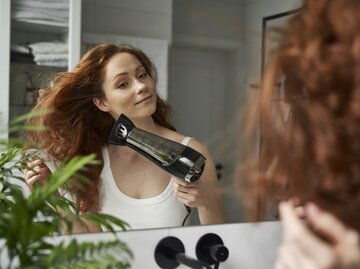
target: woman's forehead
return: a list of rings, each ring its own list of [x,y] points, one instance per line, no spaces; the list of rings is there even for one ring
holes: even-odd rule
[[[109,61],[105,69],[106,73],[106,78],[110,78],[114,76],[122,73],[126,73],[133,72],[142,67],[142,63],[132,54],[126,52],[122,52],[113,56]]]

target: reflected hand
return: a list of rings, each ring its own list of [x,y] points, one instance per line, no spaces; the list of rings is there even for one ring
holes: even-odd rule
[[[298,218],[293,204],[284,202],[280,204],[280,212],[283,224],[283,240],[280,247],[275,267],[277,269],[290,268],[329,269],[334,268],[351,269],[360,268],[360,251],[359,236],[355,231],[348,229],[337,219],[331,214],[321,210],[316,205],[309,203],[305,208],[305,213],[306,219],[313,230]]]
[[[40,184],[42,187],[51,175],[51,171],[50,170],[45,163],[41,160],[36,160],[34,161],[30,161],[28,164],[27,162],[28,168],[24,170],[24,178],[30,190],[34,189],[35,184]]]
[[[213,197],[210,193],[208,186],[200,179],[194,182],[189,183],[175,177],[174,184],[174,190],[175,194],[180,201],[184,204],[190,207],[195,207],[199,208],[208,206],[210,204],[209,197]]]

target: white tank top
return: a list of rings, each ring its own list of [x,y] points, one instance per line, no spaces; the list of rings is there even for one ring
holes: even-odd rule
[[[100,176],[101,183],[100,196],[100,212],[113,215],[126,222],[130,225],[129,229],[140,229],[181,226],[183,221],[187,215],[187,211],[184,205],[176,197],[173,191],[173,176],[170,180],[169,183],[163,192],[154,197],[142,199],[136,199],[128,196],[121,191],[117,186],[111,170],[109,156],[107,146],[103,146],[102,151],[104,162],[104,166]],[[182,142],[182,144],[187,145],[191,137],[185,137]]]

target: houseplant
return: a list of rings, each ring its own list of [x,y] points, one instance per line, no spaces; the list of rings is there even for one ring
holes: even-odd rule
[[[0,141],[0,268],[129,268],[132,254],[128,247],[116,237],[114,226],[126,229],[126,223],[110,215],[95,213],[88,213],[80,215],[73,201],[57,194],[57,190],[65,185],[68,180],[74,176],[81,178],[77,173],[88,164],[94,163],[94,155],[75,157],[67,161],[61,169],[54,172],[45,185],[41,187],[36,186],[31,193],[26,194],[21,186],[25,184],[21,173],[27,166],[26,161],[37,151],[27,151],[22,140],[18,138]],[[65,238],[53,241],[53,237],[62,233],[71,231],[71,224],[74,220],[81,222],[84,218],[99,226],[103,227],[114,233],[114,240],[103,242],[80,242],[74,239]],[[15,119],[9,128],[10,132],[28,130],[32,128],[36,129],[41,127],[35,126],[25,126],[22,121],[37,115],[29,114]]]

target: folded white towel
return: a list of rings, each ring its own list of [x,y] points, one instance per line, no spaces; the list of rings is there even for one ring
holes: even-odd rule
[[[12,51],[25,54],[30,54],[30,50],[28,46],[13,44],[11,44],[11,51]]]
[[[37,63],[37,61],[67,61],[68,59],[68,54],[36,54],[34,55],[34,59]]]
[[[62,42],[55,41],[53,42],[38,42],[29,44],[29,46],[32,50],[32,52],[34,55],[39,54],[44,54],[48,53],[53,54],[59,54],[68,53],[68,46],[67,44]]]
[[[67,67],[68,65],[68,61],[66,60],[55,60],[53,61],[36,61],[37,65],[53,66],[58,67]]]
[[[11,0],[12,3],[18,3],[22,4],[21,3],[33,1],[34,2],[51,4],[54,3],[68,3],[71,1],[69,0]]]
[[[42,2],[50,3],[57,2],[68,2],[71,0],[33,0],[31,1]],[[10,0],[13,2],[22,3],[22,2],[26,2],[29,0]]]
[[[60,21],[56,21],[43,19],[34,19],[18,18],[14,18],[16,21],[29,23],[36,24],[51,26],[62,27],[68,27],[69,24],[68,21],[64,22]]]
[[[55,0],[51,1],[51,0],[46,1],[32,0],[12,0],[11,3],[12,3],[12,7],[17,6],[27,7],[32,8],[44,8],[63,9],[69,9],[69,0],[64,0],[58,1],[60,0]]]
[[[32,10],[24,8],[16,8],[11,12],[11,17],[14,19],[42,19],[56,21],[68,22],[69,18],[69,11],[67,10],[59,10],[43,9]]]

